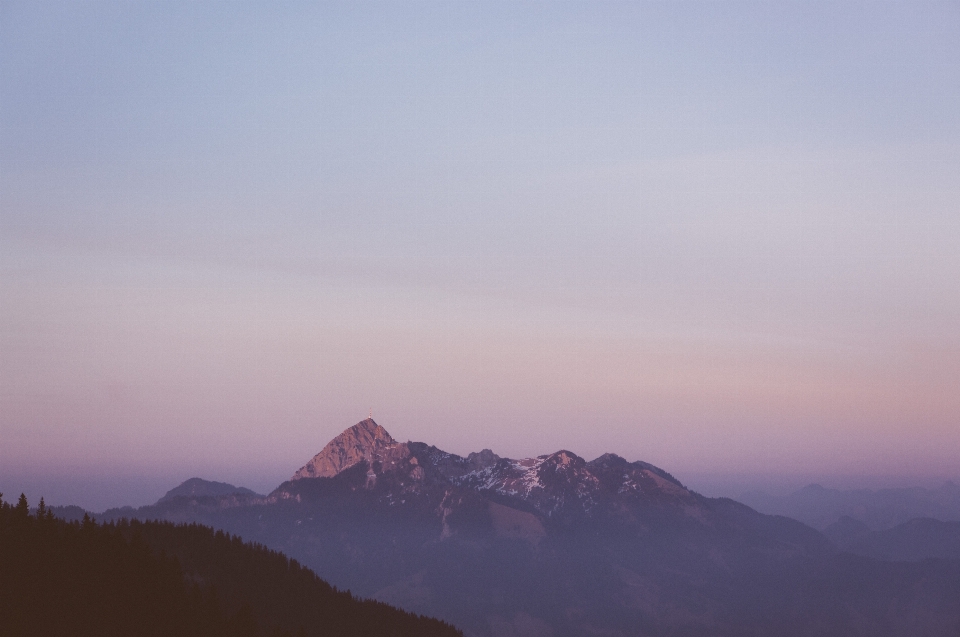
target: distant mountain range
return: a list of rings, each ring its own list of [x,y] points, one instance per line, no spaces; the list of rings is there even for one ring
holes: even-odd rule
[[[850,490],[829,489],[817,484],[812,484],[786,496],[775,496],[757,491],[743,494],[739,500],[765,514],[789,516],[817,529],[825,529],[844,517],[863,522],[870,530],[883,531],[905,523],[915,518],[931,518],[943,521],[960,521],[960,486],[949,481],[937,489],[908,488],[870,490],[866,489]]]
[[[960,522],[950,522],[927,518],[915,518],[895,527],[879,531],[873,531],[864,523],[845,516],[822,532],[839,548],[848,552],[889,561],[920,561],[928,559],[943,559],[960,560]]]
[[[204,483],[171,492],[153,506],[107,511],[103,519],[129,517],[210,524],[293,556],[339,587],[452,622],[471,636],[688,635],[957,635],[960,630],[960,560],[945,559],[895,563],[839,550],[837,538],[847,532],[850,547],[864,538],[861,528],[838,529],[833,539],[789,517],[765,515],[733,500],[707,498],[689,490],[665,470],[644,462],[631,462],[610,453],[589,462],[566,450],[531,458],[510,460],[487,450],[461,457],[420,442],[398,442],[370,418],[344,431],[270,494],[261,496],[231,488],[230,492],[204,493]]]

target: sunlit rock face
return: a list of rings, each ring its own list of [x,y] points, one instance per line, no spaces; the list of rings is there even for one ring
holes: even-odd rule
[[[435,509],[447,536],[454,530],[447,519],[463,505],[452,504],[451,494],[468,492],[475,494],[465,500],[473,507],[487,512],[487,504],[479,505],[476,496],[485,502],[491,498],[506,506],[527,511],[564,525],[592,519],[616,519],[633,524],[648,515],[652,507],[702,519],[702,503],[668,473],[648,463],[627,461],[611,453],[590,462],[566,450],[532,458],[514,459],[500,457],[488,449],[462,457],[419,442],[400,443],[370,418],[349,428],[332,440],[311,460],[273,494],[276,499],[306,497],[320,486],[304,483],[304,479],[340,477],[336,483],[373,492],[376,501],[394,506],[416,502],[425,509]]]
[[[307,478],[332,477],[362,461],[372,463],[387,452],[395,449],[401,445],[382,427],[372,419],[368,418],[347,429],[331,441],[316,455],[293,475],[292,480]]]

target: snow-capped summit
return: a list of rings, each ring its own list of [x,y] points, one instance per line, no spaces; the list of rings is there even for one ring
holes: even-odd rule
[[[462,497],[471,502],[489,501],[539,515],[561,523],[582,519],[612,516],[634,520],[640,517],[638,510],[669,509],[681,514],[701,507],[699,500],[670,474],[648,463],[628,461],[614,454],[607,454],[590,462],[567,450],[530,458],[514,459],[501,457],[488,449],[462,457],[421,442],[398,442],[370,418],[348,429],[331,441],[272,496],[276,499],[313,498],[325,488],[306,478],[337,478],[337,483],[355,492],[364,491],[378,501],[394,506],[420,507],[426,510],[457,509],[449,502]]]

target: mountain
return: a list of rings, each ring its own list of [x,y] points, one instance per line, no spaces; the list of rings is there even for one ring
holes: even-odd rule
[[[439,540],[482,535],[523,539],[535,545],[552,529],[558,533],[589,528],[639,531],[679,524],[714,525],[740,524],[743,510],[731,501],[708,501],[688,490],[670,474],[645,462],[631,462],[610,453],[589,462],[566,450],[533,458],[519,459],[502,458],[488,449],[462,458],[421,442],[399,443],[369,418],[338,435],[289,481],[281,485],[265,500],[270,504],[293,500],[306,510],[319,506],[325,510],[337,502],[350,508],[363,501],[366,512],[378,511],[387,518],[402,517],[415,511],[428,537],[439,522]],[[754,516],[753,522],[789,527],[811,545],[826,545],[822,537],[796,524]],[[303,475],[324,473],[323,479],[307,479]]]
[[[960,522],[946,522],[929,518],[916,518],[893,528],[863,534],[848,542],[844,548],[849,552],[885,560],[908,561],[917,561],[936,558],[943,559],[960,560]]]
[[[941,559],[960,560],[960,522],[946,522],[929,518],[916,518],[892,528],[874,532],[865,523],[848,516],[844,516],[823,531],[824,535],[842,550],[855,554],[888,561],[920,561],[930,559]]]
[[[240,495],[255,496],[260,495],[249,489],[225,483],[205,480],[196,477],[187,480],[169,491],[157,501],[161,503],[179,497],[194,497]]]
[[[809,485],[791,494],[780,497],[761,492],[752,492],[742,495],[740,500],[759,511],[767,514],[788,516],[818,529],[824,529],[845,516],[865,523],[872,531],[889,529],[915,518],[932,518],[944,521],[960,521],[960,486],[948,481],[937,489],[909,488],[870,490],[866,489],[850,490],[829,489],[817,484]]]
[[[872,534],[871,528],[863,522],[854,519],[848,516],[843,516],[838,520],[823,530],[823,534],[840,549],[846,550],[860,540]]]
[[[70,522],[75,521],[81,521],[85,515],[89,515],[87,511],[80,507],[75,505],[69,505],[65,506],[51,506],[47,508],[51,513],[53,515],[59,519]]]
[[[371,418],[363,421],[348,429],[332,440],[315,456],[295,473],[291,480],[306,478],[331,477],[363,460],[371,462],[386,452],[400,445],[380,426],[375,423]]]
[[[25,497],[17,508],[0,502],[0,635],[158,635],[245,637],[322,636],[366,637],[376,635],[455,637],[461,633],[443,622],[406,613],[379,602],[356,599],[348,592],[338,591],[289,558],[207,527],[124,520],[116,524],[97,524],[88,517],[81,522],[68,523],[41,509],[31,516]]]
[[[335,585],[415,612],[441,617],[477,637],[606,635],[628,637],[644,635],[955,635],[960,627],[960,564],[942,560],[894,563],[838,551],[823,534],[791,518],[765,515],[733,500],[707,498],[690,490],[669,473],[647,462],[627,460],[611,453],[589,461],[567,450],[521,459],[502,458],[490,449],[460,457],[423,442],[398,442],[370,418],[347,429],[265,498],[226,496],[172,500],[131,512],[107,512],[104,516],[152,518],[207,524],[292,555]]]
[[[377,480],[388,483],[383,496],[390,505],[407,498],[445,499],[477,493],[493,502],[544,516],[553,522],[612,516],[622,517],[625,522],[636,521],[634,508],[645,506],[673,507],[698,516],[699,500],[670,474],[648,463],[627,461],[613,454],[606,454],[589,463],[567,450],[532,458],[516,460],[500,457],[487,449],[463,458],[422,443],[399,443],[370,418],[349,428],[326,445],[323,450],[270,495],[271,501],[308,496],[317,485],[304,478],[332,478],[353,467],[366,466],[364,487],[377,491]]]

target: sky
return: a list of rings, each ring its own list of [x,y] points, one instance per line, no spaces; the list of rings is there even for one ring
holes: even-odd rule
[[[148,502],[192,475],[270,491],[337,434],[371,413],[396,439],[425,441],[460,455],[485,448],[513,458],[569,449],[589,460],[607,451],[659,465],[695,488],[755,480],[779,484],[874,479],[892,483],[960,477],[960,2],[178,2],[1,2],[0,7],[0,490],[95,508]]]

